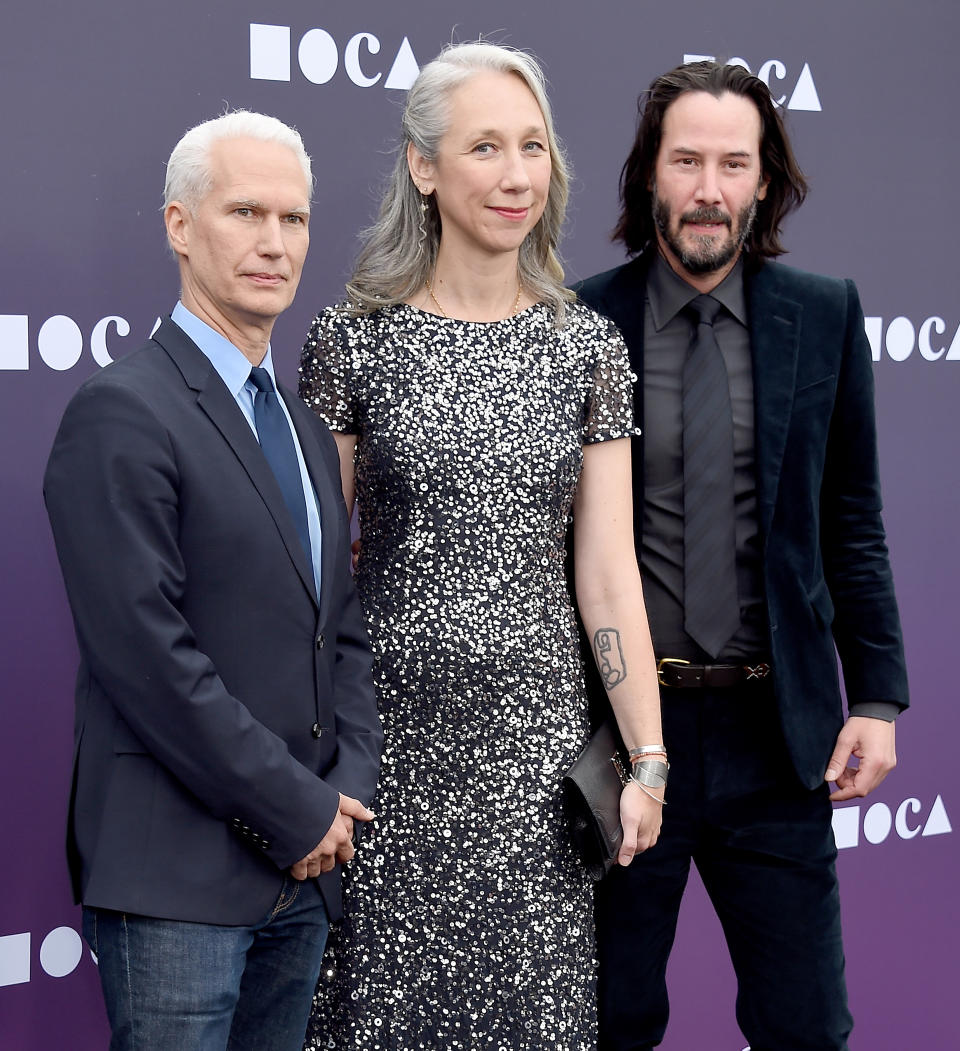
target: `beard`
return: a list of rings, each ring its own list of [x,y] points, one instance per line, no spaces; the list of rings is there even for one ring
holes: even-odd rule
[[[702,275],[718,271],[734,260],[747,240],[755,220],[759,201],[759,186],[751,201],[738,213],[735,231],[731,217],[718,208],[698,208],[680,216],[677,231],[671,230],[671,217],[669,206],[659,199],[654,185],[653,192],[653,216],[656,227],[664,242],[688,273],[696,275]],[[713,234],[696,236],[691,243],[681,243],[680,233],[685,223],[724,223],[728,232],[725,238]]]

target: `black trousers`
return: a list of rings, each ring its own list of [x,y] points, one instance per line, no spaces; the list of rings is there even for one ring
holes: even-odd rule
[[[764,683],[721,690],[661,689],[664,735],[671,765],[662,832],[657,844],[625,869],[618,867],[597,887],[599,974],[600,1051],[639,1051],[657,1046],[663,1040],[669,1012],[665,975],[690,862],[694,861],[722,925],[738,981],[737,1020],[753,1051],[846,1051],[852,1020],[847,1008],[831,810],[826,785],[811,792],[800,785],[787,756],[772,690]]]

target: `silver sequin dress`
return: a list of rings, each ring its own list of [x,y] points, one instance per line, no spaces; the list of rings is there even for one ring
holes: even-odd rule
[[[591,887],[568,842],[559,789],[561,775],[582,748],[588,728],[578,637],[564,573],[564,539],[582,462],[582,445],[633,434],[630,372],[624,345],[611,324],[581,305],[569,307],[567,327],[557,330],[547,308],[537,305],[506,321],[482,324],[445,319],[402,304],[359,318],[328,308],[312,324],[301,363],[300,395],[334,430],[358,435],[355,478],[363,539],[356,580],[376,656],[375,673],[386,740],[374,822],[345,875],[345,922],[334,932],[308,1033],[308,1049],[445,1049],[587,1051],[595,1046],[595,965]]]

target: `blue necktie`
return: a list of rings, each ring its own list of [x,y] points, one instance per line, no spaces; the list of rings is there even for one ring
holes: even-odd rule
[[[682,376],[684,534],[684,603],[685,631],[712,657],[717,657],[740,625],[736,567],[734,483],[733,422],[727,370],[712,326],[722,305],[710,296],[698,295],[689,306],[696,317],[696,329]]]
[[[290,427],[269,373],[264,368],[254,367],[250,373],[250,380],[257,389],[254,401],[254,418],[261,448],[274,474],[308,559],[312,563],[312,556],[303,486],[294,442]]]

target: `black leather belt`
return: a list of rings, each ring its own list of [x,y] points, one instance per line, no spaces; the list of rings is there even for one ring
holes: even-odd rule
[[[759,660],[741,664],[694,664],[682,659],[665,657],[657,662],[657,675],[661,685],[677,688],[722,688],[735,686],[742,683],[759,682],[768,678],[773,670],[767,661]]]

